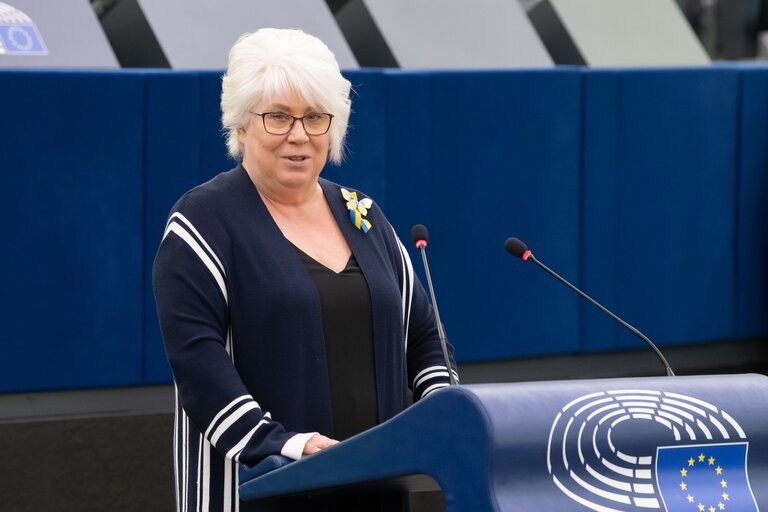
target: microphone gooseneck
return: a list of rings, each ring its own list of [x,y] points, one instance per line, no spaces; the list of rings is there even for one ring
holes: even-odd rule
[[[450,385],[456,385],[457,383],[449,358],[447,347],[446,337],[440,317],[435,295],[425,249],[428,242],[428,232],[426,227],[420,223],[412,227],[411,232],[412,240],[416,248],[420,250],[427,280],[428,287],[433,308],[440,342],[445,364],[449,377]]]
[[[664,366],[667,376],[675,376],[665,357],[654,343],[637,329],[623,320],[585,293],[535,258],[531,252],[523,242],[516,238],[508,238],[505,242],[504,246],[509,253],[526,261],[531,261],[582,297],[587,300],[619,323],[641,339],[653,350]]]

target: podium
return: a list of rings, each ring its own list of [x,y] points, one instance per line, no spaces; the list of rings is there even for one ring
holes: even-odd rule
[[[723,376],[662,377],[455,386],[441,389],[385,423],[314,455],[295,462],[280,456],[272,456],[253,467],[241,466],[239,490],[243,501],[306,494],[386,489],[421,490],[439,487],[444,494],[447,512],[522,511],[701,511],[768,511],[768,377],[760,375],[729,375]]]

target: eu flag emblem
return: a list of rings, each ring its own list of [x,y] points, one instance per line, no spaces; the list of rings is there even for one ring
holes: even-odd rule
[[[658,447],[656,461],[656,475],[658,487],[667,512],[757,512],[758,508],[748,480],[747,469],[747,455],[748,443],[736,443],[712,444]]]
[[[48,51],[34,23],[0,23],[0,54],[15,55],[47,55]]]

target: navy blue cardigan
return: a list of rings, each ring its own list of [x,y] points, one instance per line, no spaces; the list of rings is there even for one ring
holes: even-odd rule
[[[177,391],[175,441],[178,508],[186,510],[237,510],[237,463],[254,464],[266,456],[279,453],[298,459],[305,438],[297,433],[318,432],[333,437],[330,389],[318,292],[295,250],[277,227],[242,165],[186,193],[173,208],[154,265],[153,282],[162,332]],[[392,417],[407,407],[410,387],[416,400],[449,383],[430,304],[413,271],[406,250],[375,203],[367,215],[373,227],[367,234],[353,227],[339,185],[320,179],[320,184],[338,225],[361,268],[371,293],[376,387],[380,422]]]

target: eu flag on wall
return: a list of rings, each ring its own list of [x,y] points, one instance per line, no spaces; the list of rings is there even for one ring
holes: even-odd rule
[[[757,512],[758,508],[748,480],[747,467],[748,442],[735,443],[711,444],[659,447],[657,451],[656,464],[656,475],[658,487],[667,512]]]
[[[0,23],[0,54],[15,55],[47,55],[48,51],[42,38],[36,27],[33,23]]]

